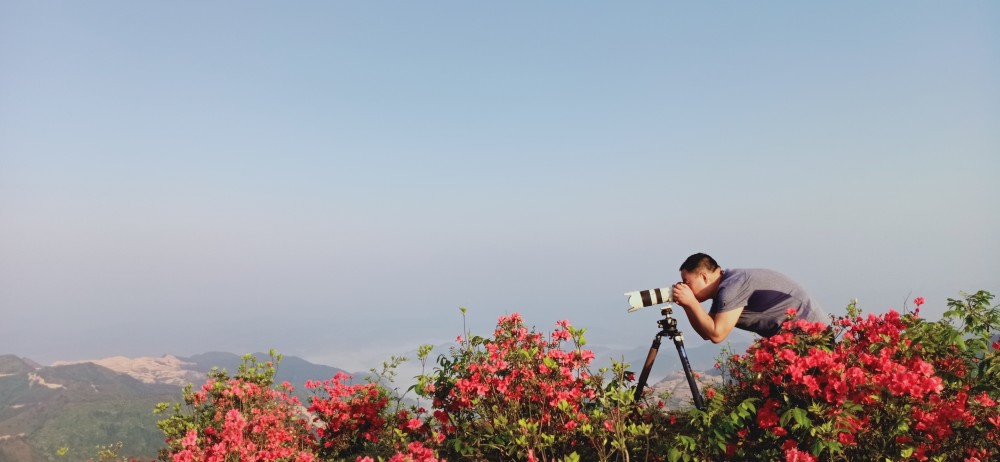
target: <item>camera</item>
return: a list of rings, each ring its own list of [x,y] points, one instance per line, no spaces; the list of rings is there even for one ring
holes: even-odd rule
[[[672,295],[673,286],[670,287],[628,292],[624,294],[628,299],[629,306],[628,313],[634,312],[642,308],[648,307],[664,303],[669,303],[673,302]]]

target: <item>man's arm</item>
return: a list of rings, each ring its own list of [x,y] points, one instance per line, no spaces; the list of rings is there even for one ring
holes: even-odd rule
[[[728,336],[735,326],[743,309],[743,307],[712,315],[707,314],[689,287],[682,282],[674,286],[672,295],[675,302],[683,308],[693,328],[703,339],[710,340],[714,343],[720,343]]]

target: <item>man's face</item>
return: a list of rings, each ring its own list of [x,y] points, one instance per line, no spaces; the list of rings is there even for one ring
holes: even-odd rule
[[[698,270],[691,272],[681,270],[680,273],[682,281],[690,287],[696,298],[700,303],[708,299],[708,294],[706,289],[708,285],[708,272]]]

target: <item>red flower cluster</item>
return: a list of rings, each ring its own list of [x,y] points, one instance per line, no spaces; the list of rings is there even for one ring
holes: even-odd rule
[[[595,398],[597,390],[590,386],[586,368],[595,356],[590,350],[564,351],[560,349],[563,342],[571,338],[568,321],[559,321],[560,328],[553,332],[549,341],[540,334],[527,331],[520,314],[500,317],[495,333],[495,340],[484,343],[484,351],[467,364],[464,373],[454,383],[448,394],[437,398],[434,405],[450,412],[460,412],[471,408],[477,403],[485,401],[520,405],[537,406],[541,413],[536,417],[541,424],[553,424],[555,429],[561,428],[571,431],[576,425],[587,421],[587,416],[579,411],[583,400]],[[563,412],[554,413],[557,408]]]
[[[796,389],[813,399],[820,399],[828,403],[839,404],[848,401],[859,404],[874,404],[885,392],[890,396],[908,395],[916,400],[941,391],[943,386],[941,378],[934,375],[935,369],[931,364],[912,354],[908,342],[900,342],[900,333],[905,327],[897,312],[891,311],[883,317],[870,316],[867,320],[858,320],[844,336],[844,340],[831,349],[827,346],[800,346],[801,338],[819,338],[827,328],[822,324],[799,321],[786,323],[786,331],[768,339],[763,339],[751,349],[754,361],[750,369],[755,372],[768,373],[771,383],[757,383],[757,388],[765,397],[769,396],[773,385]]]
[[[259,461],[308,462],[332,459],[341,460],[369,450],[390,455],[389,462],[439,462],[432,450],[418,440],[431,435],[426,424],[407,410],[391,415],[386,412],[389,399],[388,391],[373,383],[348,385],[350,376],[340,373],[331,379],[323,381],[307,381],[306,388],[314,391],[310,407],[306,410],[292,393],[293,387],[286,382],[275,388],[272,381],[275,369],[270,362],[259,368],[250,356],[237,376],[230,379],[224,371],[213,372],[198,392],[185,391],[185,402],[194,408],[189,415],[176,415],[160,423],[168,437],[168,446],[163,455],[172,462],[221,462],[233,460]],[[396,438],[388,445],[394,449],[387,452],[385,446],[377,445],[388,435],[392,437],[397,434],[395,430],[418,441],[407,441]],[[360,460],[372,461],[371,457],[356,457]]]
[[[339,372],[333,378],[323,381],[307,381],[305,385],[307,389],[325,393],[325,396],[318,395],[311,398],[311,405],[307,410],[315,415],[313,420],[319,424],[317,431],[320,443],[327,452],[335,453],[352,446],[360,440],[378,442],[387,420],[383,416],[389,400],[387,395],[373,383],[348,385],[349,375]]]
[[[398,452],[387,460],[390,462],[445,462],[444,459],[437,459],[432,449],[425,447],[421,442],[412,442],[407,447],[405,452]],[[356,462],[377,462],[371,456],[357,457]]]
[[[309,430],[309,422],[297,412],[301,406],[297,398],[288,394],[293,390],[287,383],[276,389],[239,378],[234,378],[220,382],[209,379],[198,392],[192,393],[190,403],[208,412],[202,414],[205,419],[195,428],[188,429],[180,440],[168,440],[168,455],[173,462],[208,462],[232,460],[281,461],[310,462],[316,460],[314,452],[315,442]]]
[[[476,457],[545,457],[541,446],[551,446],[575,439],[579,428],[592,428],[585,406],[601,393],[601,377],[590,376],[588,366],[594,358],[593,352],[575,345],[578,333],[567,320],[558,321],[556,329],[547,336],[527,329],[519,313],[499,318],[493,339],[477,339],[471,343],[463,343],[455,352],[457,360],[438,373],[422,390],[425,396],[433,398],[435,421],[439,422],[442,433],[463,439],[471,432],[481,432],[483,438],[511,439],[510,446],[491,456],[480,454]],[[555,442],[534,444],[532,438],[543,439],[543,435]],[[602,420],[595,423],[600,429],[608,425]],[[515,443],[520,440],[521,450]],[[460,445],[472,443],[464,440]]]
[[[811,454],[807,452],[799,450],[794,447],[794,441],[790,448],[788,446],[785,450],[786,462],[816,462],[817,458]]]
[[[902,453],[911,453],[916,460],[925,460],[944,449],[943,443],[961,429],[984,424],[996,426],[1000,421],[1000,410],[988,393],[983,392],[970,400],[970,384],[961,382],[948,385],[942,373],[961,379],[966,376],[969,360],[958,354],[921,354],[925,351],[908,336],[908,330],[922,322],[913,314],[901,315],[893,310],[883,315],[839,320],[835,325],[843,334],[842,342],[832,343],[833,332],[821,323],[788,320],[779,334],[757,341],[744,355],[731,357],[730,365],[738,397],[763,396],[755,421],[758,429],[775,437],[789,436],[784,447],[787,460],[815,460],[816,454],[803,453],[802,448],[816,448],[814,434],[780,425],[784,422],[800,425],[791,415],[807,416],[805,409],[812,409],[807,417],[808,423],[830,422],[826,446],[847,452],[867,435],[905,430],[896,440]],[[970,453],[970,457],[994,456],[999,432],[994,431]],[[737,432],[741,439],[754,429],[744,429]],[[924,299],[918,298],[915,304],[922,305]],[[825,414],[815,414],[825,408]]]

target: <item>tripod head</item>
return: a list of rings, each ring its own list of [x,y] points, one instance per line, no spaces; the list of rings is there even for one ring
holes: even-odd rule
[[[663,334],[671,337],[675,337],[681,334],[677,327],[677,319],[672,316],[672,305],[668,305],[660,309],[663,319],[657,320],[657,324],[661,329]]]

